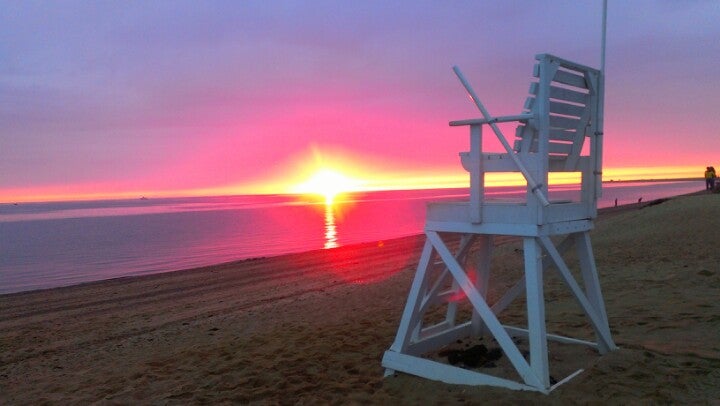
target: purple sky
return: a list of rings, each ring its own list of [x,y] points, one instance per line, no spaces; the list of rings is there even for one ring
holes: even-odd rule
[[[262,1],[115,1],[0,1],[0,199],[29,200],[46,197],[201,191],[282,192],[305,176],[309,166],[347,166],[354,175],[390,185],[438,176],[463,174],[456,153],[467,148],[466,131],[447,127],[450,120],[479,116],[450,70],[459,64],[492,114],[518,114],[527,90],[535,54],[548,52],[592,66],[600,64],[601,1]],[[720,5],[717,1],[609,1],[608,14],[605,165],[609,168],[650,167],[651,174],[660,174],[668,166],[688,167],[700,176],[706,165],[720,166]]]

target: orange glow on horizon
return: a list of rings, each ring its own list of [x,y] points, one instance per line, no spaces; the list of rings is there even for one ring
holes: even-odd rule
[[[298,193],[297,187],[318,172],[329,168],[344,177],[348,181],[341,186],[334,186],[337,192],[425,189],[440,188],[459,188],[468,187],[468,173],[454,168],[432,172],[424,171],[409,171],[397,172],[380,170],[376,172],[360,170],[362,166],[355,162],[349,161],[341,165],[338,158],[330,164],[318,163],[314,165],[309,164],[293,173],[303,177],[276,177],[267,181],[202,188],[165,190],[161,187],[137,189],[102,183],[25,187],[0,190],[0,203],[43,202],[112,199],[136,199],[144,196],[150,198],[209,196],[248,194],[275,194]],[[664,167],[615,167],[605,168],[603,178],[604,182],[617,181],[648,180],[701,179],[704,166],[666,166]],[[486,180],[486,186],[515,186],[524,184],[520,174],[490,174]],[[577,183],[577,178],[560,178],[551,178],[551,184]],[[325,194],[316,189],[315,193]]]

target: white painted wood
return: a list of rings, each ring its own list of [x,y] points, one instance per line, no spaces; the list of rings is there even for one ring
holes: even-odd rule
[[[578,133],[575,129],[551,129],[549,132],[549,137],[551,140],[566,141],[576,141]],[[550,169],[553,171],[558,171],[554,170]],[[584,135],[584,132],[581,134]]]
[[[450,121],[448,125],[453,126],[478,125],[494,123],[515,122],[521,122],[526,121],[534,117],[532,114],[518,114],[520,115],[501,116],[489,118],[482,118]]]
[[[553,99],[586,105],[588,102],[589,98],[588,94],[565,88],[555,86],[551,86],[549,96]]]
[[[486,173],[491,172],[511,172],[515,169],[513,160],[511,160],[507,154],[483,154],[483,166]],[[529,155],[524,155],[518,154],[520,159],[526,166],[530,167],[536,165],[538,158],[535,154]]]
[[[394,342],[382,359],[387,374],[398,371],[452,383],[493,385],[516,389],[536,390],[546,393],[558,386],[549,383],[548,340],[589,346],[603,353],[616,349],[611,336],[589,235],[597,210],[597,199],[601,170],[603,79],[600,71],[548,54],[536,55],[535,78],[520,115],[491,117],[457,67],[455,71],[484,118],[450,121],[451,126],[470,126],[470,151],[460,153],[461,164],[470,174],[470,197],[467,201],[432,203],[427,206],[425,231],[427,239]],[[461,338],[484,335],[493,337],[519,375],[520,383],[423,359],[421,355],[437,350]],[[589,320],[597,342],[547,333],[545,320],[544,273],[550,266],[556,269]],[[524,276],[491,306],[488,302],[488,290],[491,279],[492,242],[494,234],[523,237]],[[484,192],[484,175],[491,172],[520,172],[527,181],[527,191],[524,198],[511,201],[490,199]],[[549,201],[547,197],[549,172],[581,172],[580,201]],[[526,296],[527,327],[501,325],[498,316],[522,293]],[[561,256],[573,245],[579,259],[584,289],[579,287]],[[483,152],[482,128],[485,124],[491,127],[503,146],[504,152]],[[513,150],[496,123],[517,121],[518,125]],[[446,306],[444,321],[431,325],[423,325],[425,313]],[[470,301],[473,310],[469,321],[458,320],[457,299]],[[438,233],[461,234],[461,241],[454,255]],[[529,361],[522,355],[511,337],[526,337],[530,347]],[[476,269],[465,267],[473,245],[478,256]],[[549,237],[566,236],[556,247]],[[586,137],[590,139],[589,153],[582,152]]]
[[[425,283],[425,278],[429,263],[432,255],[433,249],[432,245],[430,241],[426,241],[422,252],[417,271],[412,284],[394,343],[390,347],[391,351],[402,352],[406,347],[409,342],[413,326],[411,327],[412,320],[416,318],[416,311],[418,307],[421,296],[421,292],[422,288]]]
[[[470,144],[471,148],[469,156],[471,164],[470,175],[470,219],[472,223],[482,223],[482,209],[484,198],[484,174],[482,158],[482,125],[471,125]]]
[[[578,71],[568,71],[558,70],[555,75],[552,79],[555,82],[561,83],[567,85],[573,86],[579,88],[588,88],[584,78],[583,74],[577,75]]]
[[[586,292],[589,300],[598,311],[603,321],[607,324],[607,318],[604,303],[600,289],[600,286],[591,245],[590,238],[588,233],[579,233],[574,235],[576,247],[577,255],[579,259],[582,274],[586,289]]]
[[[592,326],[595,331],[601,343],[608,348],[615,348],[608,326],[603,321],[598,314],[597,309],[594,308],[578,285],[564,261],[550,240],[546,235],[539,238],[543,246],[552,259],[563,280],[572,292],[575,298],[590,320]]]
[[[526,296],[528,321],[528,334],[531,368],[540,380],[542,387],[550,387],[546,331],[545,312],[541,248],[534,237],[525,237],[523,241],[525,264]]]
[[[431,274],[431,269],[439,265],[444,266],[443,262],[431,264],[433,249],[426,246],[423,253],[410,294],[422,299],[418,301],[409,299],[401,323],[393,350],[400,348],[407,353],[413,348],[417,348],[417,343],[423,340],[429,335],[433,335],[453,326],[455,322],[455,303],[449,301],[450,296],[457,293],[457,288],[450,292],[439,292],[440,288],[445,285],[450,276],[446,266],[429,289]],[[446,321],[435,326],[423,327],[422,319],[428,307],[441,301],[448,305]],[[465,262],[469,250],[477,236],[472,234],[463,235],[455,260]]]
[[[598,344],[594,342],[554,334],[546,333],[546,339],[549,341],[553,341],[567,344],[571,344],[584,345],[598,350]],[[509,335],[513,337],[519,337],[526,338],[530,335],[528,329],[511,326],[504,326]]]
[[[535,107],[536,118],[534,125],[537,131],[536,137],[539,141],[537,150],[537,154],[544,159],[538,160],[535,166],[531,169],[532,173],[539,184],[536,186],[528,183],[528,188],[545,196],[548,196],[548,159],[544,158],[549,156],[548,133],[551,127],[549,109],[549,89],[551,79],[559,67],[554,64],[540,61],[539,68],[540,75],[538,84],[539,84]],[[534,207],[537,224],[543,224],[543,207]]]
[[[573,145],[569,143],[565,143],[550,141],[547,146],[547,150],[549,154],[561,154],[566,156],[570,154],[573,149]],[[535,141],[531,150],[534,152],[538,150],[538,146],[539,142]]]
[[[587,214],[587,206],[583,203],[567,203],[565,204],[552,206],[551,210],[545,210],[546,218],[546,222],[551,224],[566,221],[572,221],[578,219],[585,219],[589,218]]]
[[[451,276],[447,268],[445,268],[438,277],[431,288],[427,292],[424,296],[420,306],[416,311],[420,315],[424,315],[429,306],[447,302],[448,298],[456,293],[452,290],[441,292],[439,291],[447,282]]]
[[[549,124],[550,128],[557,129],[573,129],[573,130],[577,128],[580,122],[578,119],[560,116],[551,115],[549,118]]]
[[[452,290],[444,290],[446,291],[438,292],[432,296],[428,293],[425,297],[424,302],[423,300],[423,305],[431,306],[435,306],[441,304],[447,303],[450,299],[456,295],[456,292]],[[451,277],[449,271],[445,270],[446,277]],[[421,309],[417,311],[423,311],[422,307]]]
[[[549,392],[551,392],[554,390],[558,387],[566,383],[584,371],[584,369],[578,369],[578,370],[559,381],[555,384],[550,387]]]
[[[518,282],[505,292],[505,294],[492,305],[491,309],[494,314],[498,315],[508,307],[520,294],[524,293],[526,285],[526,282],[524,278],[521,278]]]
[[[562,154],[567,155],[569,151],[571,151],[572,146],[567,143],[554,142],[552,140],[548,143],[547,150],[548,154]],[[539,153],[538,148],[540,144],[540,140],[537,139],[537,137],[533,137],[531,142],[529,146],[529,152],[534,153]],[[515,143],[516,149],[523,148],[519,145],[525,145],[525,140],[521,140],[521,144]]]
[[[589,301],[598,314],[599,323],[605,332],[606,330],[609,338],[609,325],[596,267],[590,239],[588,232],[583,233],[578,233],[574,235],[577,255],[579,259],[582,276],[585,286],[585,290]],[[611,341],[599,340],[600,346],[599,351],[603,354],[616,348]]]
[[[430,326],[425,327],[420,330],[419,338],[420,340],[439,335],[443,333],[452,328],[456,327],[455,324],[447,320],[441,322]]]
[[[475,225],[465,221],[449,222],[445,221],[439,222],[426,221],[426,231],[449,232],[463,232],[484,234],[503,235],[533,236],[538,234],[538,227],[533,225],[513,224],[506,224],[496,223]]]
[[[436,232],[426,232],[428,239],[443,260],[447,265],[450,271],[473,306],[508,358],[526,384],[538,388],[542,388],[547,387],[543,383],[531,368],[520,352],[517,347],[493,313],[487,304],[474,287],[472,283],[440,238]]]
[[[506,291],[504,295],[493,304],[491,308],[494,314],[498,315],[508,307],[517,297],[524,292],[526,284],[524,278],[520,278],[516,284]],[[565,237],[558,246],[558,251],[563,254],[576,241],[570,236]],[[543,273],[550,267],[551,263],[549,262],[543,262]]]
[[[527,97],[527,98],[524,105],[522,110],[525,111],[531,111],[534,104],[535,99],[536,98],[531,96]]]
[[[487,302],[490,280],[490,271],[493,246],[493,235],[482,235],[477,240],[477,244],[478,248],[476,253],[477,259],[477,277],[475,285],[476,290],[480,293],[481,297]],[[473,309],[471,318],[474,336],[481,336],[485,335],[485,327],[481,317],[477,310]]]
[[[470,321],[451,327],[449,327],[445,330],[438,330],[432,335],[427,334],[410,344],[404,353],[419,356],[428,352],[442,348],[450,344],[455,342],[459,339],[467,337],[472,334],[472,326]]]
[[[593,228],[593,223],[589,220],[585,220],[581,221],[574,221],[550,223],[539,227],[538,235],[542,236],[563,235],[572,233],[588,231]]]
[[[587,220],[554,223],[550,223],[540,226],[533,224],[511,222],[505,223],[493,223],[473,224],[469,222],[469,215],[466,213],[454,220],[448,220],[446,217],[441,220],[435,221],[431,219],[426,220],[426,231],[469,233],[499,235],[525,236],[554,235],[571,233],[589,230],[593,228],[590,217],[582,208],[572,204],[564,204],[556,208],[560,209],[551,211],[551,219],[555,217],[560,218],[565,217],[562,209],[566,207],[574,212],[582,213]],[[513,213],[510,211],[498,210],[497,213]],[[493,206],[485,205],[486,209]]]
[[[545,53],[536,55],[535,60],[547,60],[557,64],[562,67],[567,69],[579,71],[591,71],[598,72],[598,70],[594,68],[572,61],[553,55]]]
[[[455,255],[455,259],[462,267],[466,262],[467,254],[471,244],[475,239],[474,234],[463,234],[461,238],[460,247],[457,254]],[[450,326],[454,326],[456,318],[458,302],[455,300],[447,303],[446,317],[445,322]],[[457,280],[453,279],[451,290],[457,294],[461,293]]]
[[[383,366],[395,370],[409,373],[420,376],[425,378],[452,384],[467,385],[488,385],[517,390],[539,391],[545,393],[549,391],[535,387],[477,372],[468,370],[417,357],[413,357],[390,351],[386,351],[382,361]]]
[[[499,128],[495,123],[494,119],[485,108],[464,76],[456,65],[452,68],[476,105],[482,113],[484,118],[490,120],[489,124],[495,133],[498,139],[509,155],[515,162],[518,169],[523,175],[535,194],[537,198],[543,206],[550,205],[546,197],[547,193],[543,192],[535,180],[519,159],[517,159],[505,137]]]
[[[555,114],[559,114],[569,116],[579,117],[583,116],[586,107],[574,104],[570,104],[552,100],[550,102],[550,113]]]

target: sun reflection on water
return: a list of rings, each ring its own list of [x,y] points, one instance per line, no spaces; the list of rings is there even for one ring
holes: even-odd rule
[[[334,248],[338,247],[337,238],[337,233],[332,203],[325,203],[325,241],[324,248],[327,249]]]

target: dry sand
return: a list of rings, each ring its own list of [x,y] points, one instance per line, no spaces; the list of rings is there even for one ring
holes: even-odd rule
[[[384,379],[380,358],[393,340],[423,239],[415,237],[272,258],[257,259],[194,270],[101,282],[72,287],[0,296],[0,404],[84,403],[137,404],[240,403],[277,404],[360,403],[364,404],[543,403],[718,403],[720,391],[720,194],[676,198],[640,209],[633,207],[602,213],[592,236],[614,341],[622,348],[603,357],[569,344],[551,348],[551,367],[558,371],[565,365],[582,366],[586,371],[548,395],[486,387],[453,386],[401,374]],[[586,328],[579,310],[550,270],[547,276],[548,330],[570,334]],[[501,240],[492,270],[499,273],[490,295],[509,281],[504,272],[519,267],[516,240]]]

